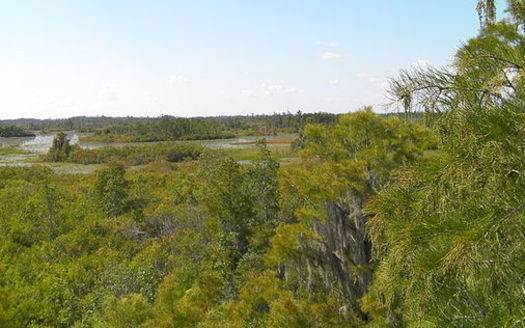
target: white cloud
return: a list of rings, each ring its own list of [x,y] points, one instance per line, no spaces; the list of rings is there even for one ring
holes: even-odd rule
[[[335,48],[340,46],[340,43],[336,42],[318,42],[318,44],[322,46],[331,48]]]
[[[294,87],[286,86],[281,84],[277,84],[269,85],[265,83],[261,83],[261,87],[263,94],[268,96],[278,94],[291,94],[296,93],[300,91],[298,88]]]
[[[290,94],[299,92],[299,89],[294,87],[288,87],[290,88],[286,88],[282,91],[285,93]]]
[[[282,85],[268,85],[267,88],[269,91],[278,91],[276,92],[283,90],[284,88],[284,86]]]
[[[411,65],[412,67],[417,69],[418,68],[424,68],[422,69],[432,66],[431,62],[426,60],[420,59],[411,63]]]
[[[169,81],[173,83],[184,83],[189,82],[189,80],[186,76],[180,75],[170,75],[169,77]]]
[[[321,58],[325,60],[330,60],[339,58],[343,57],[343,54],[328,51],[321,54]]]
[[[245,89],[247,90],[241,90],[241,95],[244,97],[250,97],[254,95],[254,91],[249,89]]]
[[[336,86],[339,85],[340,81],[337,79],[331,79],[333,80],[329,80],[328,83],[330,85]]]

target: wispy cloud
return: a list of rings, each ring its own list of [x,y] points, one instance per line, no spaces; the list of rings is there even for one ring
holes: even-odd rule
[[[190,81],[186,76],[180,75],[170,75],[169,77],[169,81],[173,83],[185,83]]]
[[[245,97],[249,97],[253,96],[255,92],[253,91],[255,90],[247,89],[245,90],[241,90],[241,96]]]
[[[274,92],[278,92],[283,90],[284,88],[284,86],[282,85],[268,85],[264,84],[262,85],[263,89]]]
[[[335,86],[339,85],[340,81],[341,80],[335,79],[331,79],[333,80],[329,80],[328,83],[330,85]]]
[[[296,93],[300,91],[298,88],[294,87],[287,86],[280,84],[269,84],[263,83],[262,82],[261,87],[263,94],[268,96],[278,94],[291,94]]]
[[[340,58],[344,56],[343,54],[339,53],[337,53],[328,51],[321,54],[321,58],[325,60],[331,60]]]
[[[287,94],[291,94],[296,93],[300,91],[298,88],[292,87],[288,87],[283,90],[283,92]]]
[[[331,48],[335,48],[340,46],[340,43],[338,42],[318,42],[317,44],[322,46]]]

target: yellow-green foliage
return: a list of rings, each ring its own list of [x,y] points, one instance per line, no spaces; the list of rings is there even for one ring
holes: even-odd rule
[[[525,90],[523,65],[525,61],[523,19],[525,11],[524,1],[509,1],[509,18],[496,23],[493,16],[485,22],[479,36],[471,40],[457,52],[454,71],[435,70],[405,73],[394,84],[393,94],[408,106],[424,104],[431,111],[446,111],[435,124],[440,146],[440,154],[400,173],[398,183],[375,199],[368,207],[368,213],[375,215],[369,222],[378,268],[371,290],[363,300],[364,306],[373,319],[370,325],[376,327],[522,327],[525,322],[525,294],[523,289],[525,212],[524,207],[525,190],[524,131],[525,124],[524,109]],[[494,5],[494,1],[481,1],[482,10]]]
[[[298,193],[288,187],[280,188],[278,172],[280,168],[269,148],[262,144],[249,153],[250,164],[241,164],[222,153],[211,152],[193,161],[182,162],[176,167],[158,162],[171,151],[182,153],[202,150],[201,146],[157,143],[134,147],[110,148],[88,151],[73,147],[68,154],[68,161],[97,161],[120,160],[121,164],[111,164],[87,175],[59,175],[45,167],[17,168],[0,168],[0,325],[7,327],[143,327],[218,327],[354,327],[361,322],[346,305],[347,301],[338,290],[322,287],[310,291],[304,284],[308,269],[302,263],[311,254],[303,249],[307,244],[320,242],[319,236],[310,229],[299,208],[308,211]],[[312,152],[317,145],[307,143],[304,158],[305,168],[311,168],[310,175],[303,172],[294,180],[302,190],[310,190],[316,183],[319,190],[331,185],[325,180],[326,168]],[[385,121],[371,113],[359,113],[343,119],[335,131],[347,128],[348,119],[361,118],[382,125],[404,127],[403,122],[392,119]],[[311,126],[307,136],[315,131],[322,138],[331,131]],[[322,193],[317,200],[337,198],[337,193]],[[408,151],[412,145],[407,136],[407,145],[387,146]],[[140,168],[133,164],[156,161]],[[296,169],[293,164],[287,174]]]
[[[290,222],[279,226],[271,240],[273,245],[267,257],[268,263],[281,265],[289,280],[298,284],[298,290],[332,292],[342,294],[342,307],[346,305],[349,316],[355,315],[363,320],[367,319],[365,312],[357,301],[365,292],[373,273],[373,267],[366,223],[368,216],[362,213],[362,208],[368,199],[395,181],[393,171],[405,165],[412,164],[423,155],[424,150],[432,146],[433,140],[430,130],[418,125],[405,123],[396,117],[384,119],[372,113],[371,108],[355,113],[341,116],[338,123],[332,126],[312,125],[306,127],[303,140],[302,163],[293,165],[282,171],[283,207],[283,211],[288,212]]]
[[[11,155],[17,155],[30,154],[30,152],[21,149],[15,148],[0,148],[0,156]]]
[[[246,148],[231,148],[221,149],[219,152],[225,156],[230,157],[236,160],[241,161],[249,161],[256,160],[259,156],[259,152],[256,148],[252,147]],[[268,149],[272,152],[272,157],[277,160],[289,160],[298,158],[298,153],[288,145],[268,145]]]
[[[107,309],[104,317],[103,324],[99,324],[98,327],[119,328],[123,328],[136,327],[134,328],[146,327],[145,323],[152,318],[151,306],[146,298],[141,294],[131,294],[122,297],[122,298],[113,300],[107,305]]]

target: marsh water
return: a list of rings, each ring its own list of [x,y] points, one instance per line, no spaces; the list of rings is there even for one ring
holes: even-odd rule
[[[8,153],[0,155],[0,166],[28,166],[32,165],[31,161],[38,159],[39,155],[47,153],[52,144],[54,138],[56,134],[39,134],[34,137],[0,137],[0,148],[9,148],[23,151],[21,152]],[[226,139],[189,141],[192,143],[198,143],[206,147],[213,149],[244,148],[256,147],[254,143],[248,143],[265,138],[266,140],[285,139],[291,139],[296,137],[296,135],[281,135],[277,136],[250,136]],[[78,144],[81,148],[94,149],[110,145],[117,147],[121,147],[129,145],[136,145],[136,143],[81,143],[79,138],[89,134],[81,134],[73,133],[67,133],[70,140],[71,144]],[[64,164],[73,170],[82,173],[86,170],[85,165],[75,164]],[[49,164],[47,165],[55,168],[54,165]]]
[[[229,148],[244,148],[255,147],[255,144],[246,144],[247,142],[251,142],[263,139],[269,140],[290,139],[294,139],[298,136],[294,134],[285,134],[287,135],[269,136],[245,136],[237,138],[225,139],[210,140],[206,140],[196,141],[206,147],[214,149]]]
[[[49,149],[56,134],[43,134],[33,137],[0,137],[0,148],[15,148],[26,151],[30,152],[39,153],[46,153]],[[79,134],[70,134],[69,137],[71,144],[77,144],[79,140]]]

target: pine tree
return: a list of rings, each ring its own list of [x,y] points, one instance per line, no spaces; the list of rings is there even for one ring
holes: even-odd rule
[[[434,126],[439,137],[440,145],[438,154],[401,173],[397,184],[378,196],[368,207],[367,213],[374,216],[369,222],[375,257],[380,263],[370,292],[365,298],[365,308],[374,319],[372,326],[445,327],[521,327],[525,322],[525,301],[523,273],[525,269],[525,247],[523,243],[525,227],[525,156],[524,152],[525,138],[525,93],[525,35],[523,31],[523,1],[510,1],[509,7],[510,18],[496,22],[488,22],[483,25],[479,36],[470,40],[457,52],[454,66],[447,70],[434,69],[405,72],[392,83],[392,95],[410,111],[420,109],[439,114]]]
[[[125,169],[121,164],[111,163],[106,169],[100,170],[97,174],[95,185],[95,189],[98,200],[99,199],[101,207],[105,214],[110,217],[115,217],[124,213],[128,210],[129,206],[128,192],[127,190],[129,183],[125,177]]]
[[[56,135],[53,140],[52,145],[47,155],[47,160],[54,162],[61,162],[65,161],[68,157],[71,151],[71,147],[70,142],[66,134],[61,132]]]

